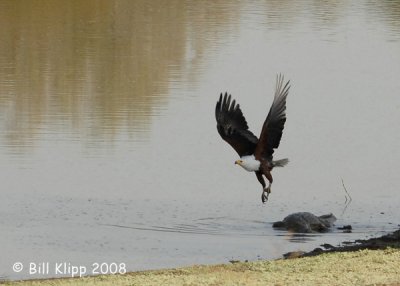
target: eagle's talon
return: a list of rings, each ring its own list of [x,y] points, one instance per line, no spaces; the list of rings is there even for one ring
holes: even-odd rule
[[[264,190],[261,197],[262,199],[262,203],[265,204],[268,200],[268,192],[266,196]]]

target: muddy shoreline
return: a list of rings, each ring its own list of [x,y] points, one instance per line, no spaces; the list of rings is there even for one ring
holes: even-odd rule
[[[341,252],[350,252],[362,250],[372,250],[385,249],[389,247],[394,248],[400,248],[400,229],[395,231],[378,237],[367,239],[358,239],[354,241],[345,241],[340,244],[342,245],[335,246],[328,244],[324,244],[308,252],[298,251],[285,253],[283,256],[287,259],[294,258],[307,257],[316,256],[324,253]]]

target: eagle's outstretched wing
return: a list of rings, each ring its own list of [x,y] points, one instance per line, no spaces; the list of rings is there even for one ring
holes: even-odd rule
[[[290,88],[289,81],[283,86],[284,78],[281,74],[277,76],[276,89],[274,99],[271,107],[267,117],[263,125],[259,140],[255,150],[255,158],[259,160],[263,158],[270,160],[272,160],[272,156],[274,151],[273,149],[278,148],[286,120],[286,99]]]
[[[231,96],[226,93],[223,95],[221,92],[219,100],[216,105],[215,116],[216,114],[217,128],[218,132],[224,140],[230,144],[236,151],[240,156],[249,155],[253,155],[258,141],[257,137],[250,131],[248,130],[248,126],[238,103],[237,105],[234,99],[231,103]]]

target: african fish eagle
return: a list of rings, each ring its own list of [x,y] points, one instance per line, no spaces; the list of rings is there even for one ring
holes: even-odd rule
[[[233,99],[231,102],[231,95],[221,93],[215,111],[218,132],[222,138],[232,146],[239,155],[240,159],[234,162],[249,172],[255,172],[257,178],[263,188],[261,199],[264,204],[266,202],[271,191],[271,185],[273,181],[271,170],[275,167],[283,167],[290,161],[287,159],[273,160],[274,149],[278,148],[286,120],[286,99],[290,88],[288,80],[284,85],[284,77],[278,74],[274,99],[261,131],[260,138],[257,138],[249,129],[245,118],[238,104]],[[269,184],[267,188],[263,176],[263,175],[268,179]]]

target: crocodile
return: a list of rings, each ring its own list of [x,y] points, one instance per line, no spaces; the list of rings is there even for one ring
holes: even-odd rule
[[[284,229],[289,231],[301,233],[326,232],[334,223],[336,221],[336,217],[332,213],[320,216],[317,216],[309,212],[298,212],[289,215],[284,218],[283,221],[274,222],[273,225],[274,228]]]

